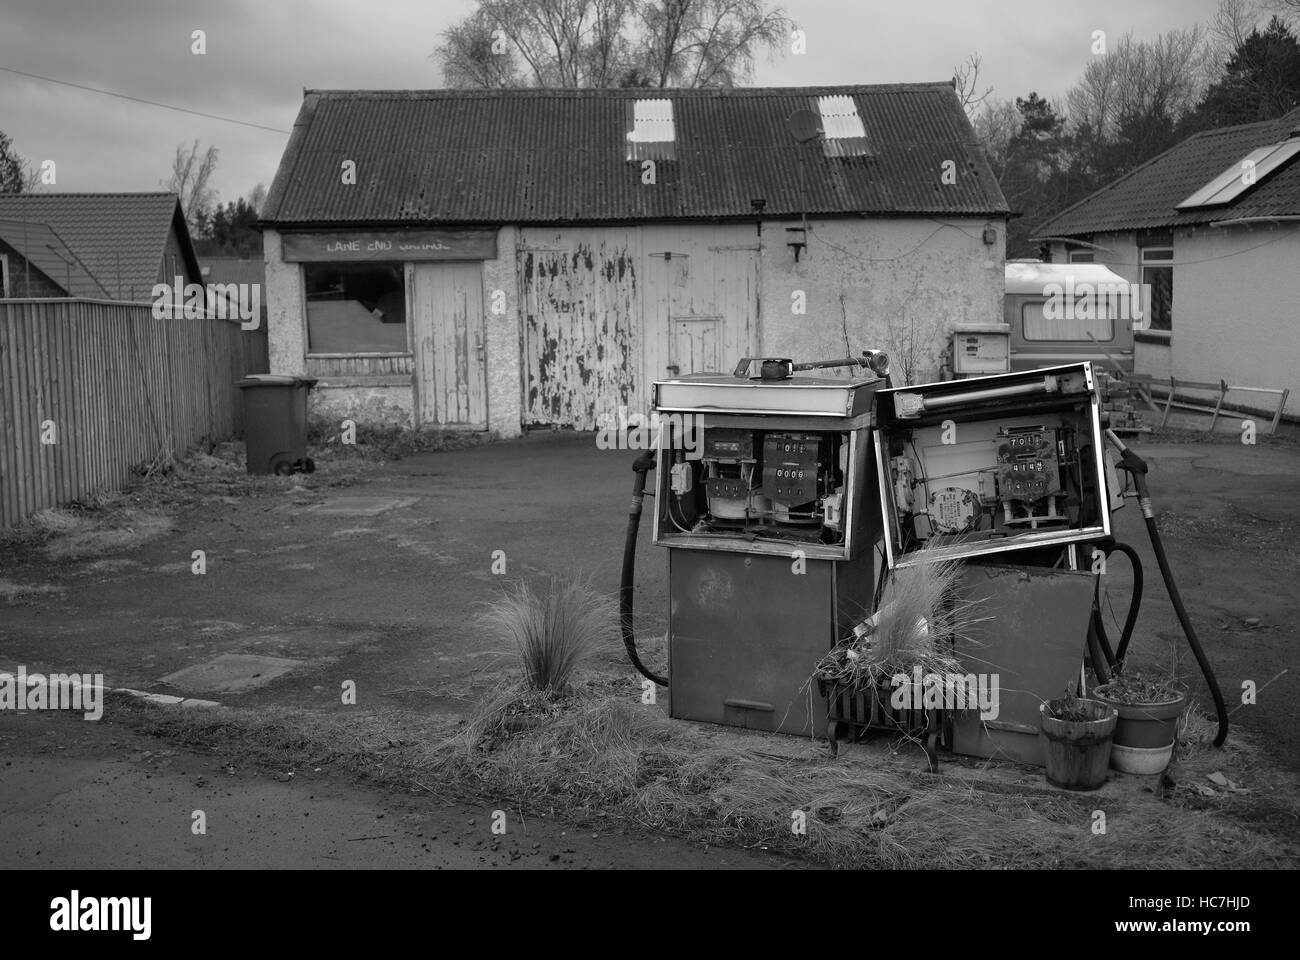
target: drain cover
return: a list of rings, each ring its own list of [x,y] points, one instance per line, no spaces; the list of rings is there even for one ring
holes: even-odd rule
[[[412,506],[419,498],[348,497],[343,497],[326,501],[310,509],[316,513],[341,516],[373,516],[396,508]]]
[[[259,687],[299,666],[304,661],[264,656],[239,654],[224,654],[210,661],[180,670],[161,678],[161,682],[187,691],[204,692],[237,692]]]

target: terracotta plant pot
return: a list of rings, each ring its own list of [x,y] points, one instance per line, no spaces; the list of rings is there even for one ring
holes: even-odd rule
[[[1178,721],[1186,703],[1186,694],[1178,694],[1177,698],[1159,703],[1126,703],[1114,698],[1107,689],[1109,685],[1102,685],[1092,689],[1093,697],[1117,709],[1119,719],[1114,736],[1110,762],[1113,768],[1122,772],[1140,775],[1156,775],[1162,773],[1171,761],[1177,736]]]
[[[1058,719],[1050,712],[1062,701],[1040,704],[1040,738],[1042,742],[1046,777],[1050,784],[1067,790],[1088,791],[1100,788],[1106,782],[1113,735],[1119,716],[1114,707],[1098,700],[1076,699],[1072,703],[1087,715],[1089,719],[1076,721]]]

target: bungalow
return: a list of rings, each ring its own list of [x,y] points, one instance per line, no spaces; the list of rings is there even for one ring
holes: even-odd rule
[[[1053,263],[1101,263],[1130,282],[1150,284],[1152,304],[1149,328],[1136,332],[1135,372],[1180,380],[1294,389],[1300,356],[1296,309],[1300,296],[1300,108],[1279,119],[1213,130],[1195,135],[1057,215],[1039,229]],[[1242,394],[1239,399],[1251,409],[1266,410],[1269,404]],[[1300,391],[1294,391],[1286,413],[1300,414]]]
[[[0,195],[0,273],[8,276],[4,297],[80,297],[143,302],[151,300],[153,288],[158,283],[172,284],[178,275],[188,283],[202,283],[200,269],[177,195],[170,193],[37,193]]]
[[[308,91],[263,210],[271,371],[319,379],[312,401],[320,415],[495,431],[510,436],[536,425],[591,430],[623,409],[646,410],[653,380],[681,374],[730,370],[742,356],[766,355],[816,359],[885,348],[906,377],[937,380],[945,341],[954,323],[1000,321],[1007,206],[950,82],[928,84],[735,90],[532,90]]]
[[[81,297],[93,299],[109,299],[109,294],[56,232],[45,223],[0,218],[0,298],[50,298]]]

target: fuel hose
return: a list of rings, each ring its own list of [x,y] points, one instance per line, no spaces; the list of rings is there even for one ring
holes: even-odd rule
[[[1108,682],[1112,674],[1117,675],[1122,672],[1124,660],[1140,610],[1141,601],[1144,589],[1144,573],[1140,556],[1132,546],[1108,538],[1093,545],[1108,558],[1114,552],[1123,553],[1128,559],[1132,568],[1133,582],[1132,595],[1118,647],[1112,651],[1100,606],[1100,579],[1095,593],[1089,646],[1090,658],[1100,683]]]
[[[622,640],[632,665],[643,676],[660,686],[669,687],[668,680],[649,671],[641,661],[636,647],[634,632],[633,603],[636,547],[643,504],[647,474],[656,467],[652,452],[644,451],[633,464],[634,478],[633,493],[625,540],[620,587],[620,621]]]
[[[1108,430],[1106,435],[1119,451],[1121,458],[1120,466],[1133,476],[1139,497],[1139,504],[1164,582],[1185,636],[1205,679],[1214,702],[1218,721],[1218,731],[1213,745],[1222,746],[1226,739],[1228,730],[1228,717],[1225,703],[1216,678],[1194,630],[1172,573],[1156,521],[1146,481],[1147,467],[1145,461],[1124,444],[1112,431]]]

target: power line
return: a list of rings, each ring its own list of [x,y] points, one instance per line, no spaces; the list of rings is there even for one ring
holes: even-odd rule
[[[1,71],[21,76],[135,102],[202,117],[288,135],[290,131],[172,105],[62,80],[28,73],[10,68],[0,66]]]

